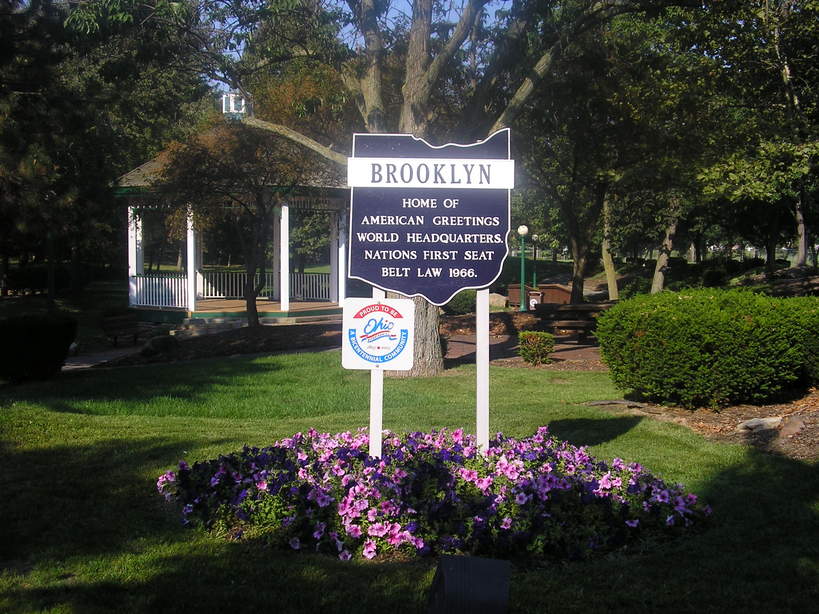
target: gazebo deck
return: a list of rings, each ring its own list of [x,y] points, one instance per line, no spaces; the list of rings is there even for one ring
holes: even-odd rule
[[[245,301],[237,299],[201,299],[196,301],[196,310],[192,312],[180,308],[156,307],[132,307],[139,315],[139,320],[158,322],[180,323],[186,320],[227,320],[247,318]],[[342,308],[338,303],[317,301],[291,301],[289,311],[282,311],[280,302],[259,297],[257,301],[257,310],[260,318],[267,320],[274,319],[281,319],[283,323],[296,319],[329,316],[341,316]]]
[[[259,298],[255,304],[260,317],[275,318],[297,317],[341,313],[341,308],[337,303],[316,301],[290,301],[289,311],[282,311],[280,302],[267,299]],[[196,301],[196,310],[189,316],[193,318],[218,317],[246,317],[246,302],[241,299],[203,299]]]

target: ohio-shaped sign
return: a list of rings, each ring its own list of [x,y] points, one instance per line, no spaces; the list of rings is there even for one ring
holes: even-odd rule
[[[445,304],[460,290],[486,288],[498,278],[508,253],[507,236],[510,228],[510,192],[514,184],[514,163],[510,158],[510,131],[504,129],[479,142],[468,145],[452,144],[436,147],[412,135],[398,134],[355,134],[353,144],[353,156],[348,159],[348,183],[351,189],[349,277],[362,280],[381,289],[409,296],[422,296],[435,305]]]

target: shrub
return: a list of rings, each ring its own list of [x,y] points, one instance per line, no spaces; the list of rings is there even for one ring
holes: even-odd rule
[[[449,302],[445,304],[442,308],[447,315],[462,315],[474,313],[476,309],[476,290],[463,290],[455,295]]]
[[[64,362],[71,344],[75,339],[77,328],[77,321],[65,313],[52,313],[52,314],[16,316],[0,320],[0,345],[3,349],[0,359],[0,378],[16,382],[28,379],[47,379],[59,372]]]
[[[324,552],[348,561],[353,555],[370,559],[400,551],[410,556],[461,553],[503,557],[580,558],[611,550],[645,537],[650,539],[682,532],[700,523],[711,511],[696,502],[698,498],[645,472],[641,466],[615,459],[609,464],[590,457],[586,450],[549,437],[547,427],[541,427],[534,436],[519,440],[498,435],[483,455],[478,451],[475,439],[460,430],[398,435],[384,433],[382,458],[369,457],[366,432],[336,434],[300,433],[264,449],[252,448],[190,466],[184,462],[158,479],[157,487],[167,500],[181,503],[183,523],[201,525],[228,536],[259,539],[278,547]]]
[[[534,365],[545,364],[551,362],[549,355],[554,349],[554,336],[548,332],[528,331],[521,331],[518,336],[519,342],[519,355],[528,363]]]
[[[600,342],[602,357],[609,366],[613,380],[620,388],[632,390],[653,401],[678,404],[688,407],[721,405],[744,402],[758,403],[773,399],[790,387],[805,382],[808,377],[807,338],[815,339],[816,327],[811,336],[805,327],[811,322],[816,326],[816,315],[809,308],[790,299],[776,299],[739,290],[703,290],[634,297],[615,306],[599,318],[596,334]]]

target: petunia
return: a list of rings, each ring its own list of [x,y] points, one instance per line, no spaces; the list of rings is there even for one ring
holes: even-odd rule
[[[370,559],[374,558],[376,555],[376,543],[372,540],[368,540],[365,541],[363,550],[362,554],[365,558]]]
[[[301,547],[300,541],[298,537],[293,537],[289,542],[290,547],[295,550],[299,550]]]

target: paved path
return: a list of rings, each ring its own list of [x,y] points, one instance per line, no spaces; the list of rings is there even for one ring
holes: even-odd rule
[[[573,336],[556,337],[555,349],[552,354],[553,357],[562,360],[600,360],[599,346],[592,340],[588,340],[581,343],[576,342]],[[454,335],[449,338],[447,358],[461,360],[468,362],[475,360],[475,334],[471,335]],[[490,360],[518,357],[518,352],[517,336],[490,336]]]
[[[561,360],[600,360],[599,348],[592,340],[579,344],[570,336],[556,338],[555,351],[551,354],[555,358]],[[105,351],[68,357],[62,371],[68,371],[91,368],[95,365],[123,356],[139,352],[142,346],[129,346],[131,347],[113,348]],[[454,335],[449,338],[447,359],[473,363],[475,359],[475,335]],[[517,336],[490,336],[490,360],[509,358],[513,358],[518,356]]]

